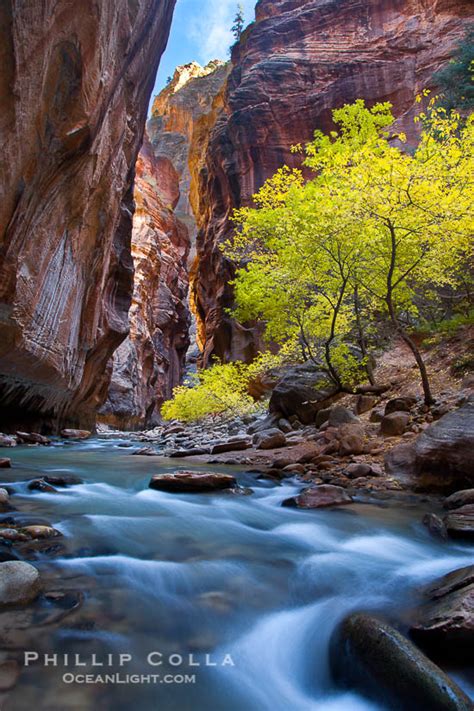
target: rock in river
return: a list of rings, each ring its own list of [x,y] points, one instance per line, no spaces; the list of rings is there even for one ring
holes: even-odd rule
[[[7,561],[0,564],[0,606],[11,605],[25,605],[33,601],[39,593],[41,588],[39,573],[35,567],[27,563],[20,561]]]
[[[173,474],[159,474],[152,477],[149,486],[150,488],[172,493],[194,493],[214,491],[231,488],[237,485],[236,479],[232,475],[220,473],[185,471],[181,471]]]
[[[322,508],[350,504],[353,500],[351,496],[341,487],[327,484],[311,487],[304,490],[296,497],[292,497],[283,501],[282,505],[288,507],[294,507],[307,509],[318,508]]]
[[[89,430],[69,429],[63,429],[61,432],[61,437],[68,439],[72,439],[83,440],[88,438],[91,436],[91,432]]]
[[[449,512],[444,518],[445,525],[448,532],[452,537],[468,539],[474,539],[474,504],[467,505]]]
[[[457,509],[462,507],[468,505],[474,504],[474,489],[465,489],[456,492],[450,496],[446,498],[443,504],[446,509]]]
[[[46,445],[46,446],[51,444],[51,440],[48,438],[38,433],[29,433],[20,431],[16,431],[16,435],[19,441],[23,443],[35,444]]]
[[[464,658],[471,653],[474,648],[474,564],[454,571],[438,579],[425,590],[426,603],[417,610],[416,619],[412,626],[410,631],[415,641],[428,650],[430,654],[447,657],[451,660],[455,658]]]
[[[11,468],[11,459],[9,458],[0,458],[0,468]]]
[[[460,688],[439,668],[399,632],[384,622],[365,614],[352,613],[343,620],[333,634],[330,644],[330,661],[331,671],[341,686],[356,688],[378,701],[382,698],[387,707],[401,711],[472,711],[472,703]]]

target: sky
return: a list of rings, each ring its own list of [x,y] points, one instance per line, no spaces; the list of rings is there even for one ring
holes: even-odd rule
[[[231,31],[239,0],[177,0],[168,46],[162,57],[154,89],[153,96],[157,94],[166,84],[167,77],[172,76],[176,67],[194,60],[205,66],[212,59],[228,60],[228,49],[234,42]],[[253,20],[256,0],[240,0],[244,9],[245,25]]]

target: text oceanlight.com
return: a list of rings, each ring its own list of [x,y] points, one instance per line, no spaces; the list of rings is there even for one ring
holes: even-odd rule
[[[82,674],[67,672],[62,675],[62,681],[67,684],[130,684],[134,685],[159,684],[192,684],[196,683],[196,674],[168,674],[164,675],[156,674],[125,674],[121,673],[103,674]]]

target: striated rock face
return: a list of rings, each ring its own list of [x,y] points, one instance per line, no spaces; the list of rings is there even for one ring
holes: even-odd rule
[[[165,204],[160,196],[160,187],[162,179],[162,164],[155,158],[151,145],[146,137],[138,159],[134,194],[136,206],[133,222],[132,253],[135,271],[133,297],[129,314],[130,334],[114,353],[112,366],[113,370],[107,401],[99,413],[101,421],[126,430],[156,424],[159,419],[159,406],[171,396],[173,387],[179,383],[183,374],[186,353],[189,345],[189,332],[190,319],[187,305],[188,279],[187,261],[189,250],[188,229]]]
[[[206,169],[205,159],[212,129],[224,105],[224,88],[231,65],[216,60],[203,67],[194,62],[177,68],[170,83],[154,100],[151,117],[147,125],[154,152],[162,173],[161,190],[171,205],[173,199],[177,217],[187,225],[190,236],[191,248],[189,258],[191,284],[195,281],[197,264],[195,244],[197,231],[207,214],[207,204],[201,199],[199,175]],[[202,351],[204,345],[205,335],[201,327],[202,321],[193,298],[194,289],[191,289],[190,307],[193,314],[191,335]]]
[[[315,128],[329,129],[332,108],[363,98],[369,102],[392,101],[399,126],[413,139],[412,115],[415,95],[431,83],[433,74],[449,59],[454,47],[465,32],[467,19],[474,16],[472,0],[259,0],[256,9],[256,22],[247,29],[233,52],[234,67],[228,80],[223,107],[210,136],[205,168],[200,171],[200,230],[197,242],[198,261],[193,287],[193,299],[204,349],[203,362],[207,364],[213,354],[225,359],[252,357],[258,340],[253,329],[245,329],[224,313],[225,308],[232,305],[232,292],[225,284],[233,275],[232,269],[219,252],[218,245],[229,233],[229,217],[234,207],[249,204],[253,193],[283,164],[296,165],[297,157],[289,153],[292,145],[309,141]]]
[[[203,68],[195,61],[177,68],[171,81],[154,100],[151,117],[148,122],[147,129],[163,177],[160,190],[169,196],[171,205],[172,198],[177,199],[174,205],[177,217],[185,222],[192,233],[195,228],[194,204],[198,199],[196,192],[198,186],[194,184],[197,173],[195,164],[203,159],[207,145],[201,142],[207,140],[217,112],[223,105],[222,90],[231,65],[214,59]]]
[[[0,170],[0,386],[1,419],[7,426],[26,418],[88,424],[93,421],[96,406],[104,399],[107,387],[106,363],[129,330],[127,316],[132,290],[132,264],[130,246],[133,205],[132,192],[135,160],[141,143],[148,102],[160,56],[166,44],[175,0],[118,0],[114,2],[47,0],[40,3],[9,0],[0,4],[0,85],[2,158]]]

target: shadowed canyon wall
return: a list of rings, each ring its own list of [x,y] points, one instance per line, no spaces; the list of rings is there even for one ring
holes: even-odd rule
[[[221,254],[218,246],[231,230],[229,219],[234,207],[250,204],[252,195],[281,164],[297,165],[299,159],[289,152],[292,145],[309,141],[315,128],[331,128],[331,109],[363,97],[370,104],[379,101],[391,101],[400,127],[413,137],[413,112],[415,95],[422,89],[431,85],[433,74],[448,60],[474,14],[472,0],[259,0],[256,9],[256,22],[247,28],[232,53],[233,66],[223,98],[224,104],[208,139],[207,155],[199,174],[199,199],[195,212],[200,229],[197,240],[197,259],[192,287],[192,296],[203,350],[202,361],[207,365],[214,354],[226,360],[252,357],[259,339],[252,327],[244,328],[225,313],[225,309],[232,306],[232,289],[226,284],[233,275],[232,267]]]
[[[0,4],[0,83],[2,163],[0,169],[0,410],[1,425],[45,421],[92,425],[96,408],[106,396],[108,380],[105,364],[127,334],[133,274],[130,246],[133,206],[133,183],[136,158],[141,144],[149,99],[159,60],[167,41],[175,0],[118,0],[109,3],[96,0],[25,2],[6,0]]]
[[[159,406],[170,397],[173,388],[182,378],[189,341],[190,316],[187,304],[189,237],[187,228],[172,212],[180,195],[163,179],[162,164],[156,158],[146,135],[137,163],[134,196],[136,205],[133,220],[132,251],[135,273],[132,303],[129,314],[130,334],[115,352],[111,366],[113,370],[107,401],[98,414],[102,422],[124,429],[152,426],[159,421]]]

